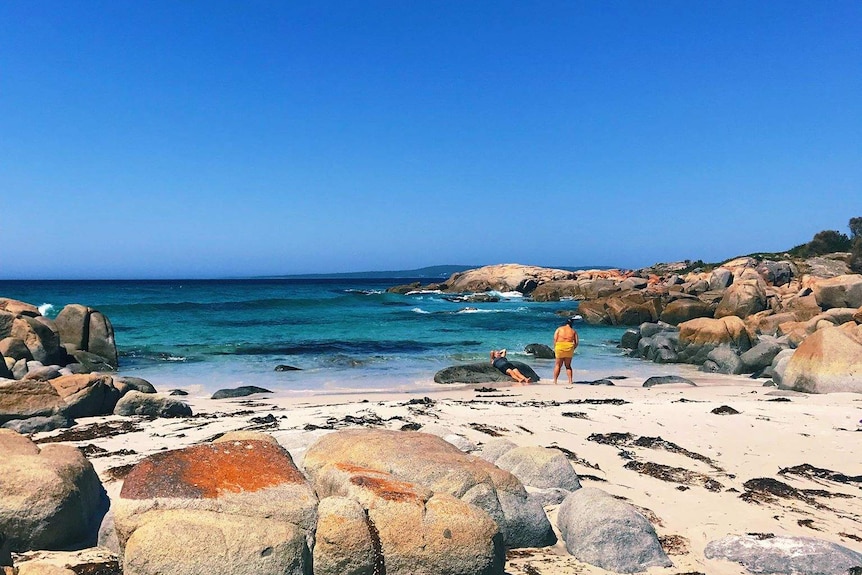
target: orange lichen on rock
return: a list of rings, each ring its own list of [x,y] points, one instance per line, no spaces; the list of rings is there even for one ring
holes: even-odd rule
[[[416,485],[408,482],[400,481],[385,473],[348,463],[341,462],[334,464],[334,468],[349,475],[349,481],[352,485],[369,490],[377,496],[385,500],[402,502],[413,501],[418,501],[422,499],[418,493]]]
[[[129,499],[145,499],[159,497],[172,497],[193,499],[216,498],[223,493],[253,492],[276,485],[302,483],[306,481],[284,449],[268,442],[257,440],[238,441],[194,446],[188,448],[156,454],[141,461],[126,477],[120,496]]]
[[[371,490],[377,496],[388,501],[407,502],[417,501],[420,499],[415,490],[413,485],[405,482],[374,477],[367,475],[355,475],[350,478],[350,482],[354,485]]]

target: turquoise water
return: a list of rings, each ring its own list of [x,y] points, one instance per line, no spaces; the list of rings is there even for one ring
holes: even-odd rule
[[[433,388],[433,376],[437,370],[457,363],[487,361],[489,349],[506,347],[512,357],[529,363],[544,380],[552,377],[553,360],[536,360],[522,352],[527,343],[550,343],[559,318],[557,310],[575,310],[577,302],[536,303],[510,292],[494,303],[468,303],[448,300],[452,294],[418,293],[403,295],[385,293],[385,288],[409,282],[403,278],[375,280],[76,281],[0,281],[0,295],[38,305],[48,317],[55,317],[65,304],[81,302],[106,314],[114,326],[122,374],[146,378],[162,391],[178,387],[202,393],[239,385],[258,385],[276,391],[310,393],[344,390],[423,390]],[[581,344],[575,359],[576,380],[637,372],[640,361],[624,357],[616,346],[624,328],[579,325]],[[300,371],[275,372],[279,363],[297,367]]]

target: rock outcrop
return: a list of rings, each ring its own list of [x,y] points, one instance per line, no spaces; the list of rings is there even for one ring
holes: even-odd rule
[[[96,310],[76,304],[65,306],[54,320],[42,315],[34,305],[0,297],[0,354],[15,379],[21,379],[29,373],[28,362],[36,361],[35,368],[51,366],[66,367],[75,374],[86,371],[115,371],[119,364],[113,329],[108,318]]]
[[[453,274],[445,283],[446,291],[455,293],[492,291],[507,292],[516,291],[527,294],[535,290],[538,285],[546,282],[570,279],[577,277],[574,272],[531,266],[525,266],[514,264],[503,264],[483,267]]]

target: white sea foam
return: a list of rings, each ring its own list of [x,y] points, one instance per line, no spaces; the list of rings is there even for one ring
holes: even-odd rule
[[[375,289],[347,289],[344,293],[348,293],[364,295],[377,295],[386,293],[385,290]]]
[[[412,295],[433,294],[440,294],[445,293],[441,290],[414,290],[406,293],[406,295]]]
[[[42,305],[38,306],[38,310],[41,315],[45,316],[50,312],[54,310],[54,308],[53,304],[47,303],[43,303]]]
[[[523,295],[521,292],[515,291],[502,292],[493,290],[486,293],[490,294],[488,295],[499,297],[505,299],[522,299]]]
[[[430,314],[431,312],[426,311],[420,308],[416,307],[417,308],[412,308],[412,310],[414,313],[423,314]]]

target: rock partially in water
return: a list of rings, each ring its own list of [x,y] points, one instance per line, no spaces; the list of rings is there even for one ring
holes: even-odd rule
[[[212,399],[238,398],[260,393],[272,393],[272,391],[267,389],[255,386],[242,386],[235,388],[231,388],[221,389],[217,391],[212,395]]]
[[[512,378],[501,372],[489,363],[475,363],[448,367],[437,372],[434,377],[434,381],[441,384],[460,383],[474,384],[479,383],[514,382]],[[540,381],[539,377],[531,367],[521,362],[508,359],[521,373],[535,382]]]

